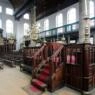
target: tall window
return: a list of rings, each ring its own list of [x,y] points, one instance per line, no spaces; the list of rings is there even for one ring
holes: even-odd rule
[[[44,31],[47,30],[49,30],[49,20],[47,18],[44,22]],[[49,31],[47,31],[46,34],[46,36],[49,36]],[[43,35],[44,37],[44,34]]]
[[[13,9],[10,8],[6,8],[6,14],[11,15],[13,15]]]
[[[27,12],[23,17],[23,18],[28,20],[29,18],[29,14]]]
[[[37,26],[39,30],[40,33],[41,31],[41,25],[38,21]]]
[[[76,22],[76,8],[71,8],[67,13],[67,24],[71,24],[75,22]],[[73,30],[76,29],[76,25],[73,25],[72,28]],[[67,30],[68,28],[68,31],[71,31],[71,26],[68,26]]]
[[[24,35],[28,35],[29,29],[29,24],[28,23],[24,23]]]
[[[44,30],[48,30],[49,28],[49,20],[47,18],[44,22]]]
[[[0,18],[0,28],[2,28],[2,20]]]
[[[2,6],[0,6],[0,14],[2,11]]]
[[[89,13],[90,18],[93,18],[95,14],[94,10],[95,12],[94,5],[94,1],[92,0],[90,0],[89,5],[89,10],[90,8]],[[91,26],[95,25],[94,24],[94,20],[91,20]]]
[[[90,38],[90,43],[93,44],[93,37]]]
[[[94,17],[94,1],[90,0],[89,6],[90,10],[88,11],[90,11],[89,16],[90,14],[90,18]]]
[[[63,25],[63,15],[61,13],[57,15],[56,18],[56,27],[60,27]],[[64,31],[62,30],[64,29],[60,28],[56,31],[59,33],[62,33]]]
[[[7,20],[6,23],[6,32],[9,33],[13,33],[13,21],[9,20]]]

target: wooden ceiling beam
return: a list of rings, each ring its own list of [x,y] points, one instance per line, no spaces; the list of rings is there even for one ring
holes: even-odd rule
[[[28,10],[29,12],[29,8],[30,10],[33,5],[33,0],[26,0],[28,1],[24,2],[24,4],[17,9],[14,14],[16,20],[20,19]]]

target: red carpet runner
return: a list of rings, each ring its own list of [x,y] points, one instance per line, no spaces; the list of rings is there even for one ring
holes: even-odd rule
[[[38,78],[37,76],[34,80],[33,78],[31,85],[33,85],[29,88],[34,92],[45,91],[45,90],[47,87],[47,83],[46,83],[49,77],[49,72],[50,68],[48,64],[46,64],[43,68],[41,72],[39,73]]]

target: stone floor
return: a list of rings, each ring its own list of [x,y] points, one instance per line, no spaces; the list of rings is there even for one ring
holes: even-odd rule
[[[18,67],[14,68],[9,68],[11,67],[4,66],[4,69],[2,70],[0,70],[0,95],[30,95],[25,91],[23,90],[23,86],[24,88],[25,86],[30,84],[31,76],[28,75],[21,72],[20,71]],[[81,95],[81,94],[77,92],[66,87],[65,87],[61,89],[56,91],[53,93],[46,92],[41,95]]]

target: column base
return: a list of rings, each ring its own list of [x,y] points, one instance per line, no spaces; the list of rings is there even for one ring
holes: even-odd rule
[[[95,87],[93,90],[89,91],[84,91],[83,90],[82,95],[95,95]]]

